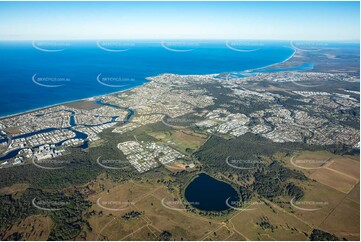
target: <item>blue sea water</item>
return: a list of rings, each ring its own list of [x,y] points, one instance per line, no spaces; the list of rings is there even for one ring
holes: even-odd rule
[[[1,41],[0,46],[0,116],[10,115],[51,105],[115,92],[141,85],[146,82],[146,78],[164,73],[185,74],[208,74],[234,72],[238,72],[270,65],[284,60],[291,56],[294,51],[287,42],[265,42],[255,48],[250,45],[235,46],[230,48],[225,42],[219,41],[212,42],[208,41],[193,43],[169,43],[151,41],[145,42],[117,42],[77,41],[49,42],[15,41],[11,42]]]

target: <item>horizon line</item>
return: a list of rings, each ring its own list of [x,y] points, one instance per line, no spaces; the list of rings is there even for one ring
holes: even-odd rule
[[[318,40],[312,39],[258,39],[236,38],[90,38],[58,39],[43,39],[0,39],[0,41],[85,41],[118,40],[141,41],[169,41],[173,40],[192,41],[304,41],[325,42],[349,42],[360,43],[360,39],[316,39]]]

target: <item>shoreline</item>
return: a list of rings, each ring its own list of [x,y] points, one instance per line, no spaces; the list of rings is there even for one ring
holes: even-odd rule
[[[93,96],[85,98],[76,99],[69,101],[62,102],[45,106],[44,107],[36,108],[30,110],[24,111],[18,113],[6,115],[4,116],[0,116],[0,121],[4,119],[10,118],[27,114],[31,113],[45,109],[58,106],[63,105],[74,102],[87,100],[104,96],[109,95],[125,92],[144,85],[144,84],[152,82],[152,78],[154,78],[154,76],[150,76],[152,77],[146,77],[145,79],[146,81],[140,85],[119,91],[117,91],[105,94]],[[240,73],[248,73],[253,71],[256,70],[264,69],[272,66],[284,63],[291,59],[295,54],[298,51],[291,46],[290,48],[294,50],[294,52],[288,57],[284,60],[280,62],[275,63],[265,66],[247,70],[239,72]],[[199,75],[195,74],[187,75],[180,75],[183,76],[208,76],[213,77],[221,74],[223,73],[214,73],[212,74],[203,74]],[[156,76],[158,76],[166,74],[170,74],[179,75],[181,74],[167,73],[162,73],[158,75]]]
[[[148,83],[151,81],[146,81],[148,82],[145,82],[141,85],[123,90],[110,93],[99,95],[94,96],[86,98],[82,98],[69,101],[67,101],[55,104],[49,105],[43,107],[37,108],[22,112],[19,113],[2,116],[0,117],[0,121],[3,119],[10,118],[23,115],[26,114],[31,113],[45,109],[62,105],[79,101],[85,101],[91,99],[95,99],[103,96],[115,94],[125,92],[141,86],[146,83]]]
[[[292,47],[288,47],[290,48],[294,51],[293,52],[290,57],[289,57],[284,60],[283,61],[272,64],[262,67],[251,69],[246,70],[246,71],[241,72],[239,73],[244,73],[244,72],[248,73],[256,70],[260,70],[264,69],[280,64],[287,62],[289,60],[296,54],[297,50],[291,46]]]

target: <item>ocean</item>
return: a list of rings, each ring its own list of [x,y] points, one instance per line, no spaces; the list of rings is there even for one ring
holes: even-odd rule
[[[116,92],[142,85],[146,82],[146,77],[155,76],[163,73],[186,74],[211,74],[243,71],[262,67],[284,61],[294,53],[289,42],[281,41],[256,42],[198,41],[116,41],[0,41],[0,116],[10,115],[65,102]]]

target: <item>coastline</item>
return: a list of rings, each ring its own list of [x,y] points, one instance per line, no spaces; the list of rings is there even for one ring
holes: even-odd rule
[[[290,47],[288,48],[290,48],[294,51],[293,52],[290,57],[289,57],[284,60],[283,61],[272,64],[262,67],[251,69],[244,71],[242,71],[248,73],[256,70],[260,70],[264,69],[280,64],[284,63],[291,59],[295,54],[298,51],[292,46]]]
[[[119,91],[117,91],[100,95],[93,96],[85,98],[76,99],[68,101],[58,103],[45,106],[39,108],[35,108],[30,110],[24,111],[18,113],[6,115],[4,116],[0,116],[0,121],[4,119],[10,118],[27,114],[42,110],[49,108],[67,104],[70,103],[87,100],[113,94],[122,93],[143,86],[144,84],[152,82],[152,76],[150,77],[146,77],[145,79],[146,81],[140,85]],[[239,73],[246,73],[251,72],[255,70],[259,70],[263,69],[280,64],[284,63],[291,59],[295,54],[297,50],[291,46],[290,48],[294,50],[294,52],[288,57],[284,60],[280,62],[278,62],[265,66],[252,69],[244,70],[246,71],[242,71]],[[211,74],[202,74],[197,76],[208,76],[213,77],[221,74],[223,73],[215,73]],[[165,74],[171,74],[178,75],[180,74],[168,73],[162,73],[158,75],[157,76]],[[190,75],[181,75],[184,76],[195,76],[198,74],[192,74]]]
[[[43,107],[37,108],[22,112],[19,113],[2,116],[0,117],[0,121],[3,119],[10,118],[23,115],[26,114],[31,113],[45,109],[62,105],[79,101],[83,101],[91,99],[94,99],[108,95],[110,95],[125,92],[141,86],[145,84],[145,83],[149,83],[151,81],[146,81],[148,82],[145,82],[141,85],[133,87],[119,91],[114,92],[90,97],[78,99],[73,100],[59,103],[45,106]]]

